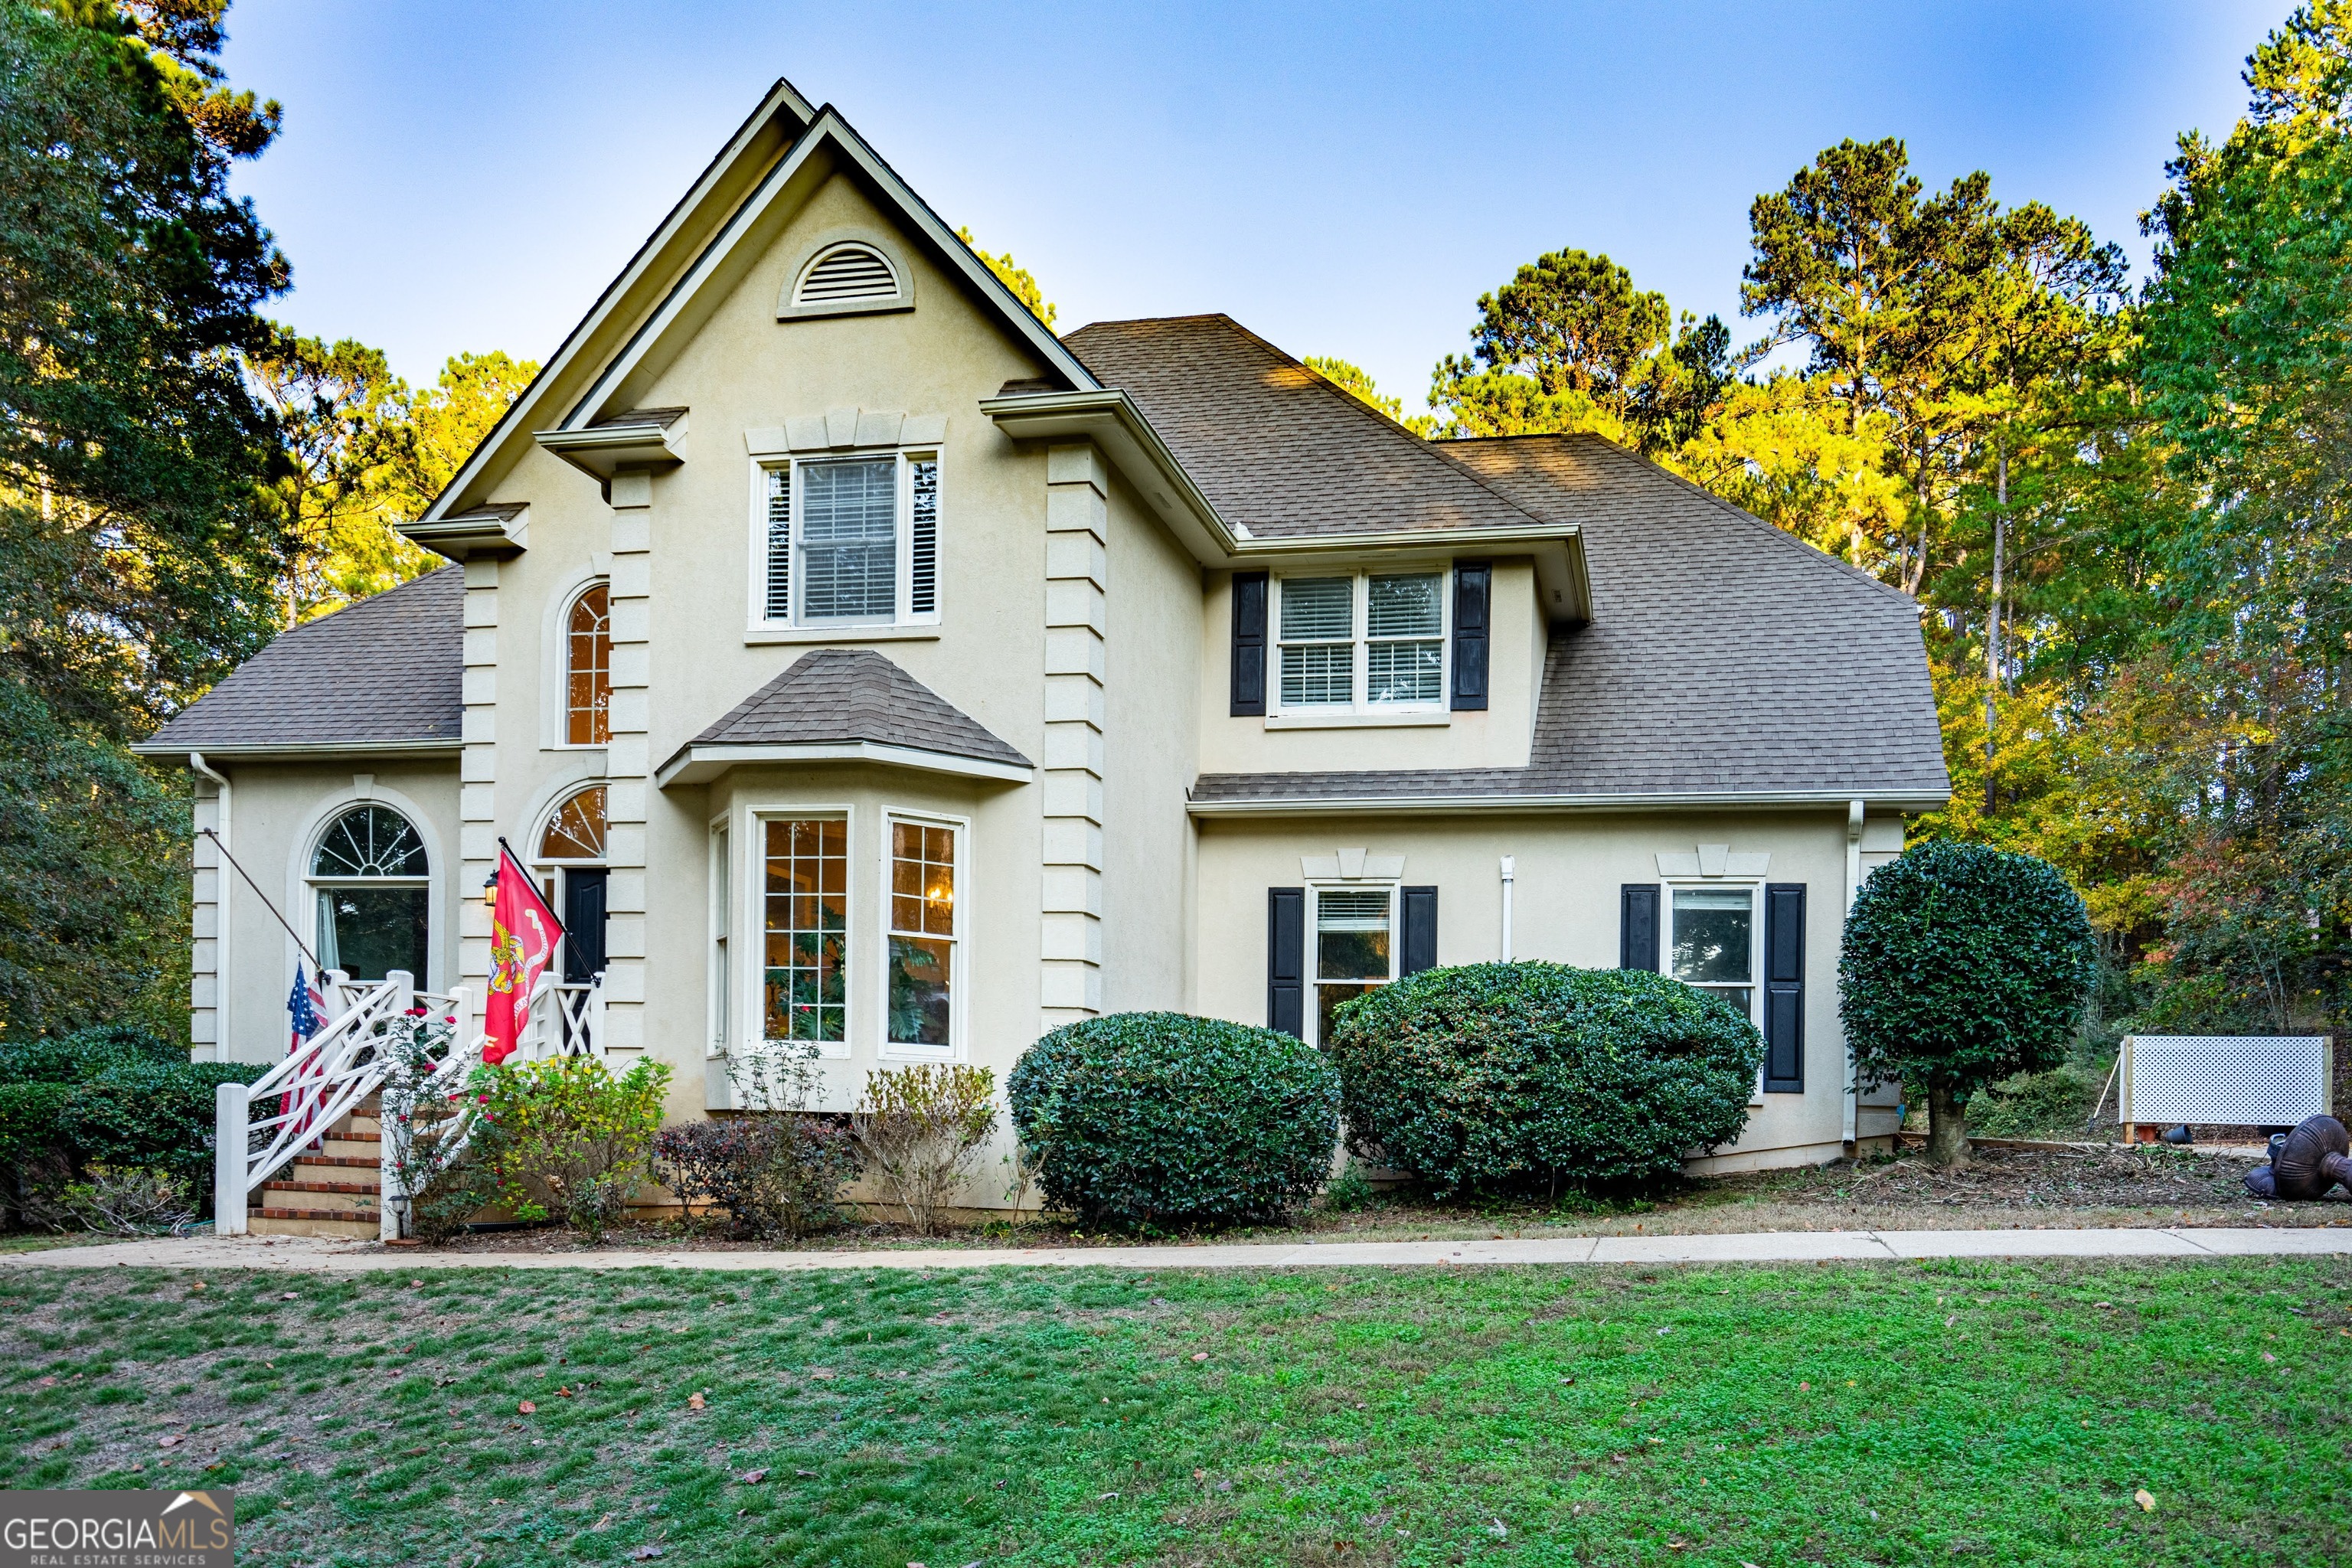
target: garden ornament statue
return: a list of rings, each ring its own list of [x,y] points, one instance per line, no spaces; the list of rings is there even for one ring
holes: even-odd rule
[[[2281,1138],[2273,1139],[2271,1163],[2249,1172],[2245,1179],[2249,1191],[2258,1196],[2298,1200],[2317,1200],[2340,1183],[2352,1189],[2352,1134],[2332,1116],[2318,1115],[2309,1118]]]

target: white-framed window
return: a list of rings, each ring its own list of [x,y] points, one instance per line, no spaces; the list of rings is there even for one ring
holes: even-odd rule
[[[1447,573],[1439,568],[1276,576],[1274,615],[1276,647],[1274,712],[1431,710],[1445,707],[1447,663]]]
[[[563,745],[583,747],[604,746],[610,737],[611,655],[609,584],[600,581],[592,584],[575,597],[566,613],[564,629],[565,678]]]
[[[1717,994],[1760,1025],[1762,927],[1759,883],[1711,881],[1701,883],[1667,883],[1661,891],[1666,910],[1665,970],[1671,976],[1698,989]]]
[[[420,986],[429,984],[431,882],[426,850],[415,828],[403,814],[383,805],[361,804],[341,810],[326,824],[312,850],[306,875],[314,903],[313,948],[321,969],[341,970],[355,980],[382,980],[394,969],[408,972]]]
[[[1391,885],[1377,887],[1315,887],[1310,889],[1308,979],[1313,990],[1311,1013],[1312,1043],[1319,1046],[1328,1037],[1334,1009],[1340,1004],[1397,978],[1401,954],[1399,887]]]
[[[958,895],[964,882],[964,857],[969,825],[956,819],[890,812],[884,820],[884,1049],[887,1054],[939,1058],[952,1057],[961,1049],[970,980],[964,952],[969,920],[958,912]]]
[[[734,921],[732,903],[733,879],[730,854],[730,829],[723,816],[710,825],[709,872],[711,894],[710,921],[712,939],[709,991],[709,1054],[715,1056],[726,1054],[731,1040],[733,968],[730,942]]]
[[[936,451],[868,452],[764,462],[759,466],[752,622],[756,627],[781,628],[932,624],[939,620],[940,463]]]
[[[850,905],[848,883],[848,822],[845,816],[767,816],[759,819],[761,863],[762,1029],[766,1042],[810,1042],[824,1055],[845,1055],[848,1032]]]

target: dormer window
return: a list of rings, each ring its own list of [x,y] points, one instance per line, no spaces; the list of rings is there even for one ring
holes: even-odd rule
[[[900,294],[900,282],[889,260],[873,247],[856,242],[845,242],[826,248],[812,258],[802,274],[792,302],[799,306],[893,300]]]
[[[1277,631],[1276,705],[1280,712],[1433,710],[1445,706],[1445,576],[1441,571],[1277,577],[1275,620]]]

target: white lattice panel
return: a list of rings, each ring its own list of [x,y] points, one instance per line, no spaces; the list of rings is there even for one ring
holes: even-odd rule
[[[2263,1126],[2291,1125],[2329,1110],[2330,1052],[2327,1037],[2196,1037],[2134,1036],[2124,1039],[2120,1121]]]

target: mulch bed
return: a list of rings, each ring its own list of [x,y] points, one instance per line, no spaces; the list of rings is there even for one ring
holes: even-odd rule
[[[1836,1206],[1995,1208],[2086,1207],[2226,1208],[2252,1212],[2285,1206],[2251,1196],[2242,1180],[2253,1163],[2244,1158],[2170,1147],[2147,1146],[2070,1150],[1978,1148],[1964,1170],[1942,1172],[1916,1154],[1853,1165],[1841,1164],[1783,1175],[1786,1187],[1772,1194],[1779,1202]],[[2324,1201],[2352,1216],[2352,1200],[2340,1188]]]

